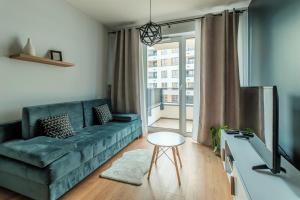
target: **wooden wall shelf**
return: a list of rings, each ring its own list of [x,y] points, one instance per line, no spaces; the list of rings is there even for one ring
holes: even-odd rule
[[[46,58],[35,56],[28,55],[24,54],[15,54],[17,55],[13,55],[9,56],[10,58],[20,60],[34,62],[46,64],[59,66],[64,67],[71,67],[75,65],[72,63],[65,62],[61,61],[57,61]]]

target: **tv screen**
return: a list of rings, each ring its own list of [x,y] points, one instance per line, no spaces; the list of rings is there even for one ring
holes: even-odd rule
[[[254,133],[254,137],[249,139],[249,141],[260,156],[264,163],[256,169],[262,169],[266,168],[271,170],[274,173],[280,173],[280,156],[278,152],[278,96],[277,89],[274,85],[274,87],[246,87],[242,89],[242,99],[244,110],[241,111],[245,113],[243,123],[244,128],[249,128],[253,129]],[[251,112],[251,115],[247,114]],[[248,112],[244,112],[248,110]]]

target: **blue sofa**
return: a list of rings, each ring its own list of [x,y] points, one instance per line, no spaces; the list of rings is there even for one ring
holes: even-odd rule
[[[105,104],[111,105],[109,100],[103,99],[96,100],[73,102],[29,107],[23,108],[22,125],[22,132],[20,129],[20,122],[0,126],[0,186],[19,193],[31,198],[41,200],[53,200],[58,198],[68,191],[87,176],[122,149],[142,134],[140,117],[135,114],[113,114],[114,120],[104,125],[96,125],[95,119],[93,111],[93,107]],[[66,112],[69,116],[75,135],[65,139],[58,139],[42,136],[38,122],[40,118],[61,114]],[[21,131],[23,136],[19,135]]]

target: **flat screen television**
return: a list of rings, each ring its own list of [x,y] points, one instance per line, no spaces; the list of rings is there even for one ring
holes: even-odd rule
[[[261,123],[260,126],[261,128],[256,130],[254,137],[250,138],[249,141],[254,148],[260,156],[264,162],[261,165],[253,166],[253,170],[258,170],[269,169],[272,173],[276,174],[282,171],[286,171],[281,167],[281,157],[279,151],[279,133],[278,129],[279,111],[279,105],[278,103],[279,99],[276,85],[271,87],[251,87],[255,90],[256,89],[259,94],[257,95],[259,99],[257,102],[259,104],[257,111],[261,113],[257,114],[260,116],[259,119]]]

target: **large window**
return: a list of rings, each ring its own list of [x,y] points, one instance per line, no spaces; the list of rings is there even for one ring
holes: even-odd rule
[[[171,129],[180,130],[181,133],[190,133],[192,129],[193,114],[194,76],[194,62],[195,54],[194,49],[195,43],[195,39],[184,36],[171,37],[170,41],[163,41],[150,47],[146,47],[148,52],[145,62],[147,65],[147,96],[146,100],[148,117],[147,118],[147,123],[149,127],[154,128],[155,131],[162,131],[159,129]],[[183,53],[183,49],[186,49],[186,53]],[[180,102],[184,97],[185,101]]]

